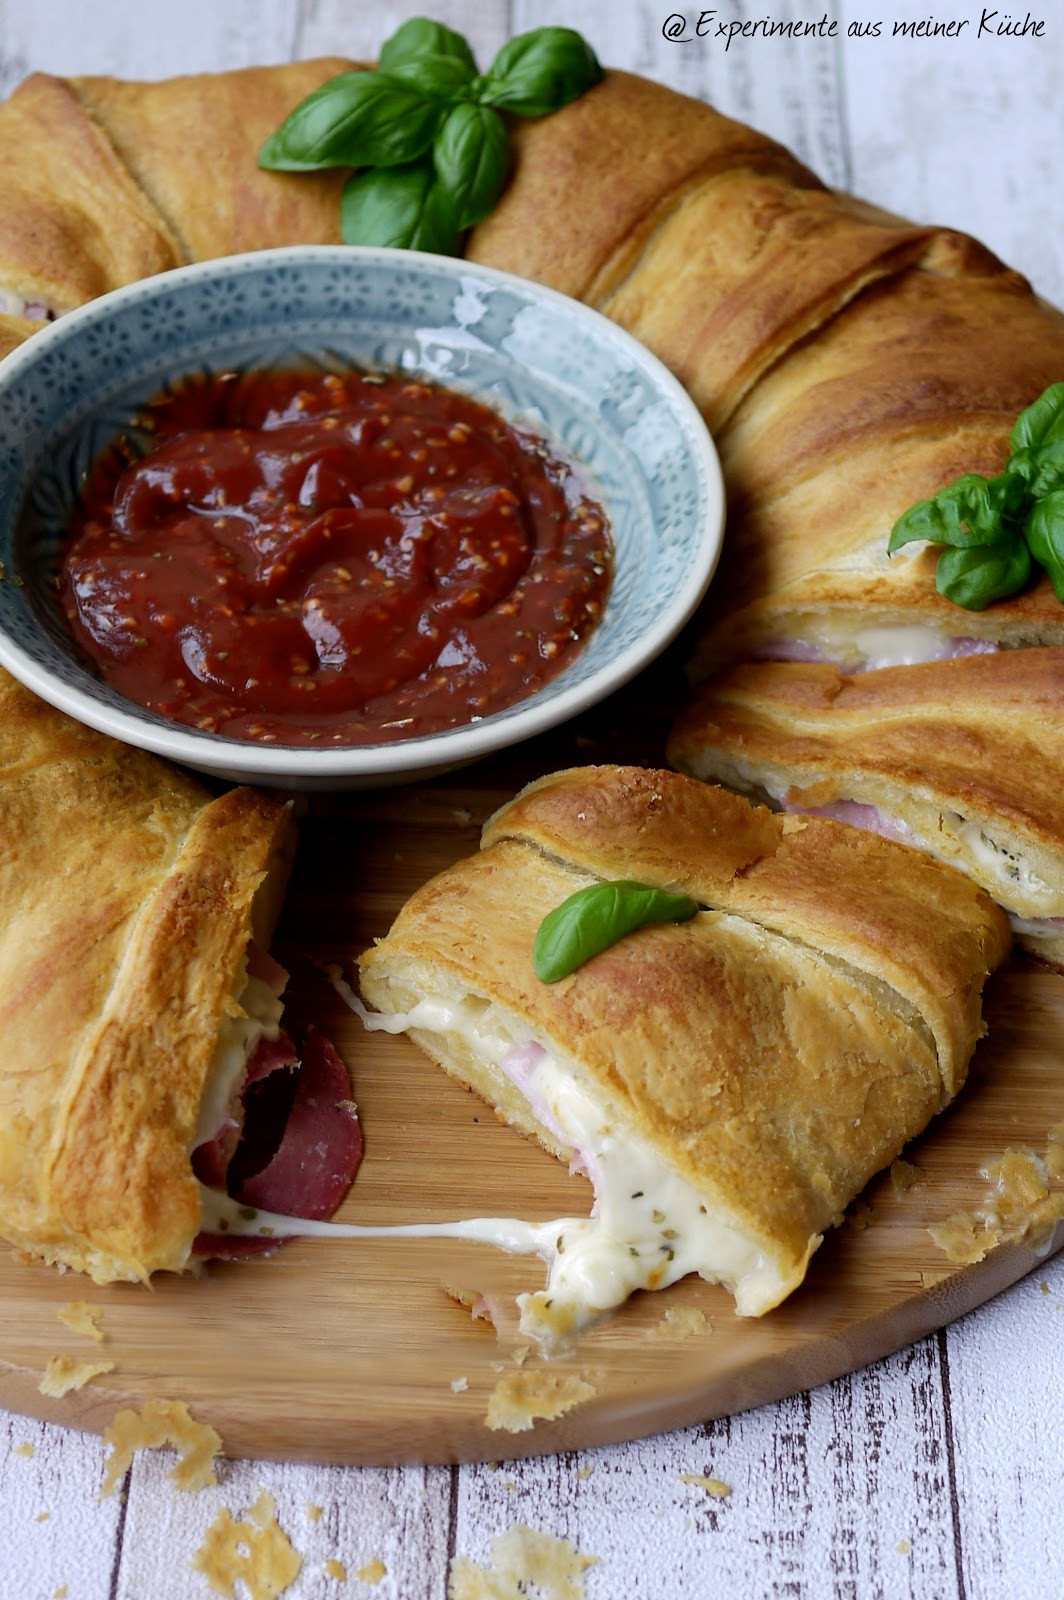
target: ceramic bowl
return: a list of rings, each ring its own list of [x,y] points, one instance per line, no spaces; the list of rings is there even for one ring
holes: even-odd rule
[[[227,779],[292,788],[342,788],[411,780],[459,765],[547,730],[597,702],[630,679],[665,647],[698,605],[719,555],[725,509],[719,463],[702,419],[683,388],[651,354],[608,320],[569,298],[521,279],[452,258],[351,247],[296,247],[200,263],[136,283],[66,315],[0,363],[0,663],[43,698],[72,716],[119,739]],[[53,578],[65,528],[84,473],[148,398],[186,374],[278,365],[339,370],[351,364],[418,374],[476,396],[540,435],[582,470],[612,523],[616,562],[613,586],[601,622],[577,659],[531,697],[481,720],[452,730],[398,742],[331,748],[254,744],[186,727],[136,706],[103,683],[79,660],[58,612]]]

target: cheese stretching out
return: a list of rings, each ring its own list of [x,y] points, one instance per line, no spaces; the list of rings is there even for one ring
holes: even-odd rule
[[[691,1271],[728,1287],[742,1315],[767,1312],[800,1283],[811,1254],[848,1202],[957,1093],[979,1032],[981,984],[1008,949],[1003,915],[961,875],[889,842],[830,821],[781,817],[677,774],[606,767],[559,773],[533,784],[488,822],[479,855],[458,863],[412,896],[388,935],[361,959],[362,993],[382,1015],[370,1024],[404,1030],[446,1070],[494,1104],[502,1117],[590,1176],[597,1195],[591,1219],[554,1224],[554,1243],[532,1242],[551,1262],[546,1290],[525,1300],[522,1323],[530,1332],[564,1334],[641,1288],[658,1288]],[[533,943],[541,919],[577,889],[597,880],[623,878],[685,892],[704,908],[690,922],[647,927],[613,945],[557,984],[540,983],[532,968]]]
[[[966,873],[1005,909],[1019,944],[1056,965],[1064,966],[1064,797],[1059,776],[1064,757],[1060,712],[1064,690],[1064,649],[1031,647],[958,660],[933,661],[846,677],[827,664],[766,662],[733,669],[702,688],[677,720],[669,740],[669,759],[683,771],[769,801],[782,809],[835,817],[906,843]]]
[[[201,1191],[194,1165],[208,1164],[207,1181],[222,1185],[242,1127],[244,1083],[296,1060],[279,1027],[282,971],[263,954],[278,914],[294,841],[289,805],[249,789],[234,789],[216,799],[183,773],[67,719],[0,672],[0,1006],[5,1056],[0,1073],[0,1236],[37,1258],[87,1271],[98,1282],[145,1279],[155,1270],[185,1268],[195,1253],[217,1253],[218,1242],[203,1238]],[[275,1156],[247,1181],[294,1211],[306,1204],[305,1181],[275,1183],[288,1132]],[[312,1034],[304,1060],[316,1085],[338,1083],[344,1068]],[[330,1160],[306,1215],[327,1216],[341,1197],[333,1170],[336,1145],[325,1138]],[[351,1117],[341,1111],[338,1143],[357,1161]],[[292,1114],[306,1138],[298,1088]],[[304,1144],[305,1153],[321,1139],[320,1126]],[[345,1079],[331,1101],[350,1096]]]

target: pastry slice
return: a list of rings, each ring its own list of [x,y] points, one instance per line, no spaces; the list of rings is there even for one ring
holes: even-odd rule
[[[245,787],[216,798],[178,770],[73,722],[0,673],[0,1003],[5,1048],[0,1073],[0,1236],[35,1258],[84,1270],[98,1282],[145,1279],[157,1269],[181,1270],[198,1254],[219,1254],[221,1243],[200,1238],[206,1187],[224,1187],[243,1119],[245,1083],[298,1063],[280,1026],[284,972],[266,954],[290,863],[294,833],[288,804]],[[267,1190],[260,1202],[291,1213],[307,1200],[305,1175],[293,1179],[293,1162],[283,1159],[284,1173],[266,1161]],[[318,1093],[338,1076],[320,1041],[308,1053]],[[358,1126],[340,1114],[339,1141],[349,1145]],[[331,1101],[350,1099],[345,1075]],[[304,1155],[323,1134],[319,1126],[305,1141]]]
[[[762,799],[779,808],[837,818],[908,844],[966,873],[1006,910],[1020,945],[1058,966],[1064,966],[1064,726],[1064,648],[1034,648],[888,669],[847,677],[828,665],[765,662],[732,669],[699,690],[672,729],[668,759],[683,771]]]
[[[487,822],[480,851],[429,882],[406,904],[388,935],[361,959],[362,994],[448,1071],[495,1106],[500,1116],[590,1177],[597,1193],[592,1218],[545,1225],[548,1287],[523,1302],[523,1325],[529,1333],[563,1335],[640,1289],[662,1287],[691,1272],[727,1286],[743,1316],[768,1312],[801,1282],[812,1253],[854,1195],[957,1093],[979,1036],[982,981],[1009,948],[1008,924],[990,900],[960,875],[909,850],[828,821],[784,817],[674,773],[604,767],[561,772],[533,784]],[[533,946],[541,920],[577,889],[617,878],[687,892],[702,908],[690,921],[645,927],[613,944],[557,983],[542,983],[533,970]]]

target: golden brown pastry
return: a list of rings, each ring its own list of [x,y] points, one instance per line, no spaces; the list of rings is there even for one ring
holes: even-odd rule
[[[0,1236],[37,1257],[83,1269],[100,1283],[186,1266],[200,1223],[200,1197],[189,1159],[212,1069],[247,1019],[241,1005],[249,938],[267,946],[292,851],[290,808],[279,800],[245,788],[215,798],[176,769],[87,729],[45,705],[0,673],[0,1006],[3,1018],[4,1062],[0,1078]]]
[[[329,173],[307,177],[259,172],[255,158],[264,139],[302,97],[350,64],[329,59],[138,84],[106,78],[62,79],[34,73],[0,107],[0,161],[5,175],[0,210],[0,314],[28,318],[59,315],[109,290],[187,262],[278,244],[339,241],[339,194],[346,174]]]
[[[802,1280],[811,1253],[851,1199],[957,1092],[979,1033],[981,984],[1006,953],[1010,941],[1004,916],[964,877],[912,851],[833,822],[781,816],[674,773],[604,767],[560,772],[533,784],[487,822],[480,852],[437,877],[410,898],[387,937],[361,959],[362,993],[380,1011],[394,1015],[441,1066],[493,1103],[503,1117],[563,1158],[577,1157],[596,1185],[598,1219],[565,1232],[546,1291],[525,1304],[525,1326],[563,1332],[641,1287],[657,1287],[693,1271],[730,1288],[743,1315],[769,1310]],[[557,984],[541,983],[532,967],[533,942],[541,919],[576,890],[598,880],[622,878],[687,892],[702,908],[692,921],[647,927],[611,946]]]
[[[701,104],[636,78],[618,73],[553,117],[519,128],[516,174],[498,209],[473,235],[468,252],[473,259],[524,273],[585,299],[647,343],[679,376],[703,411],[720,449],[728,493],[728,530],[721,566],[708,597],[694,671],[701,678],[727,661],[757,656],[833,658],[846,669],[951,654],[961,641],[1030,645],[1064,643],[1064,612],[1047,583],[979,614],[960,611],[934,591],[934,557],[912,545],[888,561],[887,540],[896,517],[964,472],[995,473],[1008,455],[1008,433],[1019,411],[1064,374],[1064,321],[983,246],[951,230],[909,225],[823,186],[780,147]],[[563,226],[541,227],[544,216],[563,219]]]
[[[1008,912],[1018,943],[1058,965],[1064,965],[1064,794],[1059,776],[1064,765],[1064,649],[1031,649],[880,670],[846,678],[828,664],[757,663],[731,669],[700,689],[677,721],[668,744],[669,760],[685,772],[738,789],[791,811],[816,811],[894,837],[966,872]]]

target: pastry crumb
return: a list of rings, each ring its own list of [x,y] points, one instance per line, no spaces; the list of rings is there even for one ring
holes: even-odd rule
[[[955,1264],[974,1264],[983,1260],[990,1250],[1000,1242],[1000,1234],[986,1224],[982,1218],[976,1214],[958,1211],[940,1223],[930,1225],[928,1231],[937,1247]]]
[[[358,1570],[355,1575],[359,1580],[372,1586],[378,1585],[388,1573],[387,1567],[380,1559],[375,1557],[366,1565]]]
[[[662,1320],[647,1330],[647,1337],[657,1340],[676,1341],[711,1331],[711,1325],[704,1312],[693,1306],[679,1305],[666,1308]]]
[[[581,1553],[570,1542],[522,1524],[518,1524],[491,1541],[491,1564],[483,1567],[464,1556],[456,1556],[452,1563],[448,1581],[448,1600],[522,1600],[533,1586],[537,1600],[585,1600],[584,1572],[599,1558]]]
[[[904,1538],[899,1540],[895,1547],[896,1552],[903,1555],[910,1553],[912,1548],[909,1540]]]
[[[113,1371],[115,1367],[114,1361],[103,1361],[97,1362],[79,1361],[65,1355],[55,1354],[50,1357],[45,1371],[38,1385],[38,1391],[49,1398],[60,1398],[70,1392],[81,1389],[94,1377]]]
[[[529,1371],[518,1369],[504,1375],[495,1386],[490,1397],[485,1421],[488,1428],[516,1433],[531,1430],[536,1420],[554,1420],[593,1397],[597,1392],[595,1387],[585,1376],[574,1373],[550,1373],[537,1368]]]
[[[576,1475],[577,1479],[581,1481],[585,1481],[591,1477],[595,1468],[591,1465],[587,1465],[578,1469]]]
[[[264,1489],[247,1513],[248,1520],[236,1522],[226,1508],[222,1508],[208,1530],[203,1543],[194,1556],[191,1565],[206,1578],[212,1589],[229,1600],[235,1600],[238,1580],[246,1587],[250,1600],[276,1600],[292,1584],[302,1568],[302,1561],[276,1520],[276,1502]]]
[[[128,1469],[136,1450],[169,1445],[179,1451],[179,1460],[168,1475],[179,1489],[191,1491],[215,1485],[214,1457],[222,1450],[222,1440],[213,1428],[192,1418],[183,1401],[150,1400],[139,1411],[122,1409],[102,1437],[111,1448],[100,1497],[108,1497]]]
[[[104,1341],[105,1334],[99,1325],[103,1315],[103,1309],[84,1301],[76,1301],[65,1304],[57,1314],[57,1318],[62,1324],[75,1333],[99,1343]]]
[[[846,1217],[847,1225],[856,1231],[864,1231],[874,1222],[874,1213],[872,1207],[862,1200],[856,1200]]]
[[[65,1600],[68,1595],[68,1584],[62,1583],[53,1591],[52,1600]]]
[[[515,1347],[512,1353],[513,1366],[522,1367],[525,1363],[530,1353],[530,1347],[528,1344]]]
[[[451,1381],[450,1387],[453,1393],[461,1393],[467,1391],[469,1387],[469,1381],[467,1376],[461,1376]]]
[[[899,1195],[904,1193],[919,1183],[923,1175],[922,1169],[902,1158],[897,1158],[890,1166],[890,1179],[894,1193]]]
[[[32,1442],[26,1441],[14,1446],[12,1453],[20,1457],[31,1458],[35,1455],[35,1446]]]
[[[39,1523],[50,1520],[51,1516],[50,1512],[46,1510],[41,1512],[36,1515],[34,1520]]]
[[[346,1568],[342,1562],[335,1558],[330,1558],[324,1563],[323,1570],[326,1576],[337,1581],[346,1583],[348,1576]]]
[[[685,1483],[702,1488],[707,1494],[716,1499],[723,1499],[729,1497],[732,1492],[731,1486],[721,1479],[701,1474],[686,1473],[681,1475],[681,1480]]]
[[[305,1514],[311,1522],[317,1523],[321,1519],[323,1512],[323,1507],[315,1503],[307,1502],[305,1506]]]

